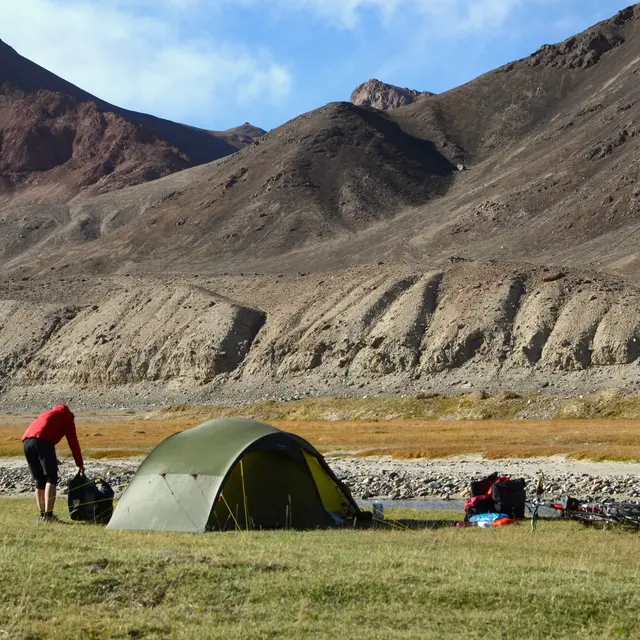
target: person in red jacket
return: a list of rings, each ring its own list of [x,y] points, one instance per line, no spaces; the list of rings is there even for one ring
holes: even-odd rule
[[[74,416],[67,405],[55,405],[53,409],[40,415],[28,428],[22,438],[26,460],[36,485],[36,498],[40,513],[40,522],[57,521],[53,513],[55,503],[58,478],[58,464],[55,447],[64,436],[67,440],[77,466],[80,471],[84,473],[84,463],[75,427]]]

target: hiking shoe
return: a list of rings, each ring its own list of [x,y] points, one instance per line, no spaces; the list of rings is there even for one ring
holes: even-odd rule
[[[54,514],[45,514],[42,518],[42,522],[47,523],[67,524],[65,522],[61,520]]]

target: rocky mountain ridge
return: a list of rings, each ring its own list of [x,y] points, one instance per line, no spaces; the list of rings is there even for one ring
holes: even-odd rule
[[[358,106],[371,107],[384,111],[397,108],[411,104],[419,100],[425,99],[436,94],[426,91],[421,91],[400,87],[382,82],[376,79],[371,79],[357,87],[352,93],[350,98],[350,102]]]

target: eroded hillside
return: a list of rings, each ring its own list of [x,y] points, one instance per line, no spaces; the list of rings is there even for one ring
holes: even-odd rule
[[[16,302],[22,284],[3,291],[1,339],[2,385],[13,396],[46,397],[55,392],[78,398],[100,392],[126,397],[158,393],[168,398],[195,397],[206,400],[212,394],[254,398],[266,394],[375,392],[517,388],[538,391],[549,386],[560,392],[637,384],[640,353],[640,291],[620,281],[586,273],[567,273],[543,268],[471,263],[451,266],[448,270],[421,271],[385,267],[294,276],[229,276],[208,280],[162,282],[155,279],[108,278],[95,281],[32,282],[28,301]],[[43,300],[54,292],[69,303],[57,305]]]

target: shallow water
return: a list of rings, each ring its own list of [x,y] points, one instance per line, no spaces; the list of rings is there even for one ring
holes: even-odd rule
[[[459,511],[461,515],[461,521],[464,516],[464,500],[447,500],[439,499],[423,500],[418,499],[414,500],[356,500],[357,504],[362,507],[371,509],[374,502],[383,504],[384,509],[399,508],[407,509],[426,510]],[[562,514],[557,510],[543,506],[540,509],[540,517],[544,519],[556,519],[560,518]],[[527,509],[525,518],[530,518],[530,511]]]

